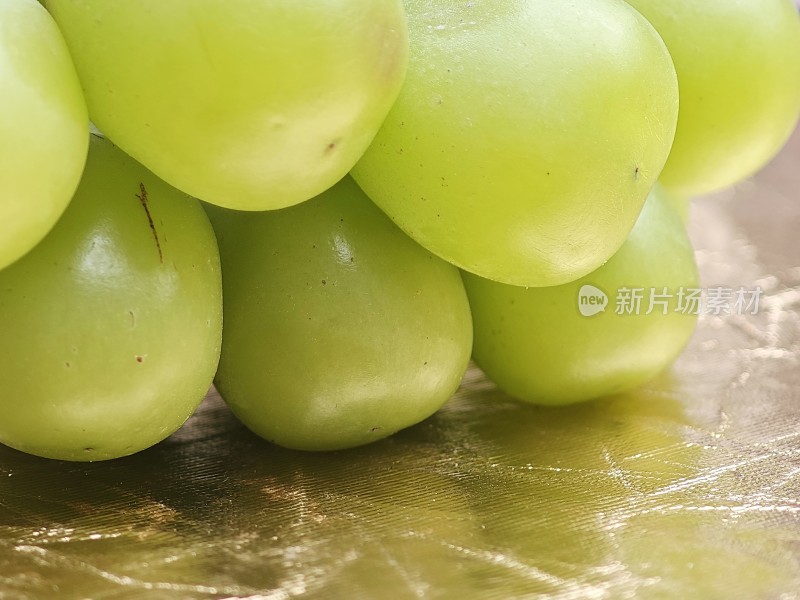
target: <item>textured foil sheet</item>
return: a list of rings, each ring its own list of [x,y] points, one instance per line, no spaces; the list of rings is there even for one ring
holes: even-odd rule
[[[191,420],[168,440],[138,455],[108,463],[74,464],[39,459],[0,447],[0,599],[256,598],[480,598],[615,599],[619,598],[800,599],[800,133],[767,169],[733,190],[692,203],[690,225],[705,286],[763,288],[759,314],[704,316],[688,349],[670,371],[634,393],[562,409],[541,409],[515,403],[472,368],[457,395],[436,416],[383,442],[350,451],[314,455],[280,449],[258,439],[236,421],[213,392]]]

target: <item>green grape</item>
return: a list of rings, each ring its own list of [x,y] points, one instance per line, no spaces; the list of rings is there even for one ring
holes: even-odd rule
[[[414,239],[433,252],[460,267],[487,278],[511,284],[531,286],[553,285],[576,279],[600,266],[622,245],[666,160],[673,137],[678,111],[677,79],[667,51],[654,29],[622,0],[585,0],[577,4],[554,0],[459,1],[447,0],[406,0],[410,41],[409,68],[404,88],[372,145],[353,170],[353,176],[368,196]]]
[[[680,88],[680,110],[674,145],[661,179],[664,185],[684,195],[703,194],[721,189],[749,176],[769,161],[780,149],[792,131],[800,113],[800,21],[795,4],[790,0],[627,0],[648,19],[665,41],[675,64]]]
[[[176,188],[214,204],[244,210],[276,209],[302,202],[324,191],[347,173],[368,146],[400,90],[407,60],[407,32],[401,0],[132,0],[52,0],[47,5],[64,32],[84,87],[92,119],[113,142]]]
[[[35,249],[0,273],[0,331],[4,332],[0,350],[0,443],[43,457],[82,461],[108,459],[130,454],[155,444],[177,429],[201,402],[216,370],[221,340],[221,285],[218,253],[210,224],[198,202],[168,186],[108,142],[93,136],[84,176],[71,203],[55,227]]]
[[[55,24],[42,6],[34,0],[0,0],[0,189],[0,270],[20,258],[39,242],[54,225],[68,204],[78,184],[86,158],[89,136],[87,112],[80,85],[65,44]]]
[[[691,197],[668,191],[662,187],[660,193],[662,197],[673,209],[680,217],[685,225],[688,225],[690,221]]]
[[[565,404],[626,391],[644,383],[668,366],[682,350],[693,331],[699,306],[689,299],[698,287],[698,278],[693,251],[681,220],[655,187],[625,245],[605,265],[582,279],[560,286],[527,289],[502,284],[464,273],[464,279],[472,310],[475,332],[473,355],[477,363],[499,387],[519,399],[538,404]],[[635,302],[619,303],[619,297],[642,295],[638,311]]]
[[[224,275],[225,326],[220,364],[215,384],[235,414],[255,433],[284,447],[309,450],[330,450],[366,444],[421,421],[436,411],[455,391],[468,364],[472,339],[471,318],[465,292],[457,270],[414,243],[374,206],[348,177],[320,196],[304,204],[284,210],[252,214],[208,208],[218,237]]]

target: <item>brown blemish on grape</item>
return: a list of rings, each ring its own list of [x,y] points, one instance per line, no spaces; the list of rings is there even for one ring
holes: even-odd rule
[[[333,152],[341,142],[341,139],[335,139],[328,144],[325,149],[325,154],[329,154]]]
[[[129,313],[131,320],[131,327],[135,327],[136,323],[136,319],[135,314],[133,311],[129,311]]]
[[[140,182],[139,186],[140,194],[136,195],[145,211],[151,231],[152,231],[158,252],[160,261],[163,265],[163,254],[158,235],[148,205],[147,192],[144,184]]]
[[[142,363],[144,362],[144,358],[141,356],[138,355],[134,358],[136,358],[136,362],[141,364]]]
[[[640,170],[639,166],[636,166],[634,170],[634,179],[637,180],[638,180],[639,176],[639,172]]]
[[[94,448],[92,447],[87,447],[83,449],[85,450],[83,451],[88,452],[93,452],[94,450]]]

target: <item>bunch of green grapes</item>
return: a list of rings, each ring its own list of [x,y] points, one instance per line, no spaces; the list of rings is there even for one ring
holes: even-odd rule
[[[140,451],[174,432],[199,404],[213,379],[234,413],[253,431],[274,443],[305,450],[339,449],[369,443],[425,419],[445,403],[458,386],[472,356],[499,387],[523,401],[546,404],[578,402],[635,388],[668,366],[689,340],[696,318],[697,269],[679,210],[685,198],[728,186],[752,174],[777,153],[794,128],[800,112],[800,19],[792,0],[586,0],[579,3],[539,0],[0,0],[0,390],[0,442],[36,455],[71,460],[104,460]]]

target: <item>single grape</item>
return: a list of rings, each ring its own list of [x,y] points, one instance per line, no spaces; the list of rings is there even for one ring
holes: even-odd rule
[[[400,227],[426,248],[467,271],[509,284],[533,286],[552,285],[576,279],[599,267],[622,245],[669,153],[677,118],[678,92],[675,71],[663,42],[647,21],[622,0],[585,0],[576,4],[557,0],[461,1],[443,0],[406,0],[410,37],[409,69],[403,90],[375,140],[352,172],[359,185]]]
[[[0,390],[0,442],[23,451],[50,458],[85,461],[108,459],[130,454],[155,444],[177,429],[201,402],[216,370],[221,340],[221,285],[218,253],[211,225],[198,202],[168,186],[107,141],[93,136],[86,169],[73,201],[49,235],[27,255],[0,273]]]
[[[407,33],[401,0],[156,0],[51,0],[47,5],[63,31],[84,86],[92,120],[116,144],[169,183],[194,196],[218,205],[245,210],[275,209],[299,203],[326,190],[347,173],[371,141],[399,91],[405,71],[407,56]]]
[[[685,196],[707,193],[729,186],[754,173],[776,154],[791,134],[800,113],[800,21],[795,4],[790,0],[627,0],[652,23],[666,43],[675,64],[680,87],[680,111],[674,144],[661,179],[663,184]]]
[[[682,194],[668,190],[658,183],[659,187],[658,193],[659,197],[673,209],[675,213],[679,215],[685,226],[689,226],[690,218],[691,198]]]
[[[89,140],[88,115],[78,79],[61,34],[45,9],[36,0],[0,0],[0,188],[0,270],[20,258],[39,242],[58,220],[69,202],[78,184],[85,161]]]
[[[605,265],[582,279],[560,286],[527,289],[502,284],[464,273],[464,279],[472,310],[475,332],[473,355],[477,363],[500,388],[519,399],[538,404],[566,404],[629,390],[646,382],[669,365],[684,347],[693,331],[700,306],[690,299],[699,292],[697,271],[693,251],[681,220],[655,187],[625,245]]]
[[[366,444],[421,421],[436,411],[456,390],[469,362],[472,338],[471,320],[466,295],[457,269],[427,252],[406,236],[371,203],[349,177],[320,196],[304,204],[283,210],[253,214],[208,208],[218,236],[223,269],[225,320],[222,354],[215,385],[235,414],[255,433],[282,446],[307,450],[332,450]]]

